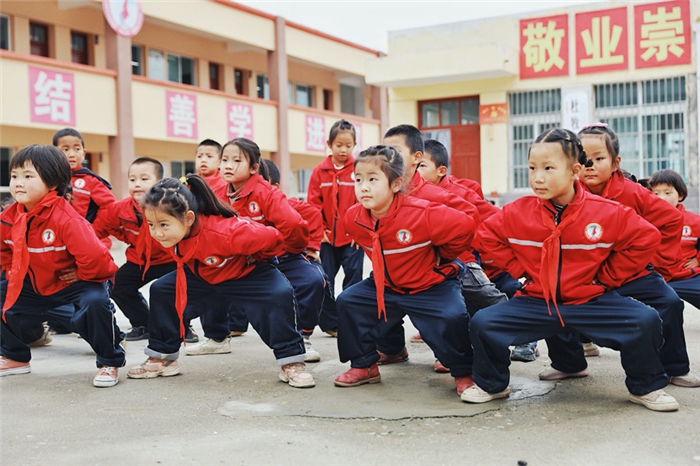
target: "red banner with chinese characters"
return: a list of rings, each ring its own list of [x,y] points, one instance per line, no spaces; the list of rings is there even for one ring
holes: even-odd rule
[[[555,16],[520,20],[520,79],[526,79],[568,75],[568,58],[569,54],[568,45],[568,16],[564,14]]]
[[[688,0],[675,1],[635,5],[634,9],[635,21],[635,68],[643,68],[677,65],[691,63],[691,47],[690,6]]]
[[[579,13],[575,16],[576,34],[576,74],[583,74],[617,70],[628,70],[628,42],[627,19],[627,7]]]
[[[479,124],[481,125],[485,124],[504,123],[508,122],[508,112],[506,103],[495,104],[479,105]]]

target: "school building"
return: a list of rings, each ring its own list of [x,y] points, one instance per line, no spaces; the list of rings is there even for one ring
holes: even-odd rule
[[[611,2],[565,8],[392,32],[387,55],[368,61],[366,80],[371,85],[389,87],[389,124],[410,123],[419,127],[427,136],[441,141],[450,149],[453,174],[481,181],[485,194],[502,204],[529,192],[528,183],[527,150],[534,139],[548,127],[561,126],[577,131],[589,123],[600,121],[610,124],[619,135],[623,167],[641,179],[664,167],[681,172],[694,191],[685,206],[698,212],[697,190],[700,174],[698,160],[698,53],[700,2],[679,0],[649,3]]]
[[[127,168],[134,157],[149,156],[163,161],[167,176],[177,176],[194,171],[194,154],[199,141],[209,137],[222,143],[237,136],[256,140],[266,158],[271,158],[281,167],[283,187],[287,194],[304,196],[311,170],[324,159],[329,127],[341,117],[356,125],[360,148],[379,143],[387,118],[386,90],[365,83],[365,62],[378,57],[378,52],[227,0],[202,0],[194,3],[153,0],[72,0],[0,1],[0,102],[0,195],[8,196],[8,160],[21,147],[35,143],[50,144],[55,130],[73,126],[84,135],[87,153],[86,166],[112,183],[118,199],[127,195]]]

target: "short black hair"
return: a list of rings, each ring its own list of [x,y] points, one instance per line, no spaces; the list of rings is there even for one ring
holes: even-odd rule
[[[407,146],[411,151],[411,153],[424,152],[424,144],[422,135],[419,129],[412,125],[402,124],[403,125],[398,125],[391,128],[385,133],[384,138],[395,136],[403,136]]]
[[[15,154],[11,160],[9,166],[9,171],[18,168],[24,167],[28,161],[31,163],[41,179],[47,187],[56,189],[58,195],[64,197],[68,193],[71,186],[71,169],[67,159],[61,150],[54,146],[44,145],[31,145],[22,149]]]
[[[73,128],[65,128],[56,132],[53,137],[52,142],[54,146],[58,146],[59,139],[65,136],[73,136],[79,138],[84,149],[85,144],[84,140],[80,132],[79,132]]]
[[[678,193],[680,202],[687,198],[688,190],[686,185],[681,175],[673,170],[667,169],[663,169],[652,174],[648,181],[648,186],[652,189],[655,185],[666,184],[673,186]]]
[[[221,156],[222,150],[222,145],[216,141],[212,139],[205,139],[198,144],[197,148],[198,148],[202,146],[209,146],[214,147],[216,148],[219,155],[220,156]]]
[[[449,156],[446,148],[443,144],[438,141],[433,139],[429,139],[424,142],[424,149],[423,153],[428,156],[437,168],[444,166],[444,167],[449,168]]]
[[[278,168],[275,163],[267,159],[263,159],[262,162],[266,168],[266,172],[262,174],[264,178],[272,185],[279,184],[281,179],[280,172]]]
[[[131,164],[131,166],[135,165],[139,165],[149,163],[153,164],[154,166],[157,180],[161,180],[164,175],[164,170],[163,166],[161,162],[153,158],[147,157],[139,157],[134,160]]]

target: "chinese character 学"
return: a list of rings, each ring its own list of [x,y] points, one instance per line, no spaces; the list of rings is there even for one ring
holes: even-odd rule
[[[188,95],[176,94],[171,96],[170,97],[170,110],[168,118],[173,124],[173,134],[177,136],[194,137],[193,130],[196,122],[195,115],[194,102]]]
[[[613,55],[619,44],[623,28],[617,25],[611,27],[609,15],[601,18],[592,18],[591,29],[584,30],[581,34],[586,53],[589,58],[582,59],[580,62],[580,67],[587,67],[616,64],[620,64],[624,62],[624,55]]]
[[[321,151],[325,151],[325,127],[323,118],[319,117],[307,117],[307,125],[306,129],[307,135],[307,149],[312,150]]]
[[[63,74],[56,74],[53,79],[49,79],[47,73],[40,71],[37,79],[34,85],[34,90],[37,94],[34,100],[34,111],[37,116],[43,116],[48,115],[52,122],[63,122],[71,124],[71,97],[72,84],[63,80]]]
[[[662,62],[666,60],[669,52],[677,57],[681,57],[684,51],[681,45],[685,43],[685,38],[683,30],[683,22],[681,16],[681,7],[675,7],[668,13],[665,7],[658,7],[656,14],[651,11],[643,11],[643,23],[641,27],[641,40],[639,44],[641,48],[646,50],[641,54],[641,58],[646,62],[654,56],[656,56],[657,61]]]
[[[231,139],[243,137],[252,139],[252,109],[250,105],[235,104],[231,104],[228,115],[229,129],[229,135]]]
[[[547,72],[554,66],[561,70],[565,64],[564,59],[560,56],[560,52],[563,38],[566,32],[562,29],[556,29],[556,21],[548,21],[546,28],[542,22],[531,23],[521,32],[527,39],[523,47],[525,55],[525,63],[526,67],[531,68],[536,72]]]

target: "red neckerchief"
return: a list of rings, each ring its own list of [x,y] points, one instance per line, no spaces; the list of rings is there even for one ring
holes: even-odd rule
[[[22,289],[24,279],[28,271],[30,258],[28,248],[26,242],[28,221],[46,208],[50,209],[62,199],[56,191],[52,190],[29,212],[20,212],[25,207],[18,203],[17,210],[19,214],[13,226],[11,234],[13,245],[13,252],[11,268],[7,273],[8,281],[5,300],[2,310],[2,318],[5,323],[5,311],[14,305],[20,294]]]
[[[150,262],[152,251],[152,239],[150,233],[150,229],[146,221],[144,221],[144,216],[140,205],[132,199],[132,205],[137,221],[139,228],[139,233],[135,247],[137,257],[142,260],[145,265],[143,267],[142,278],[145,282],[145,275],[150,266]]]
[[[181,257],[175,253],[174,248],[171,248],[170,251],[175,260],[177,266],[176,273],[176,295],[175,304],[180,323],[180,336],[184,341],[185,333],[184,322],[183,318],[185,309],[187,304],[187,287],[186,276],[184,270],[184,266],[194,255],[197,252],[199,243],[199,227],[196,232],[194,225],[190,231],[190,235],[196,237],[193,244],[188,246],[189,251]]]
[[[575,185],[578,188],[574,200],[567,206],[565,218],[560,219],[559,225],[555,225],[553,219],[548,211],[544,207],[541,211],[543,224],[548,227],[553,229],[552,233],[548,238],[544,240],[542,247],[540,271],[540,280],[549,315],[551,316],[550,301],[553,302],[562,327],[565,326],[557,305],[556,286],[558,279],[558,273],[560,254],[560,242],[561,232],[576,220],[583,204],[581,200],[580,186]]]

